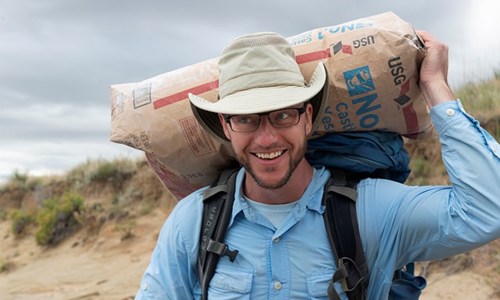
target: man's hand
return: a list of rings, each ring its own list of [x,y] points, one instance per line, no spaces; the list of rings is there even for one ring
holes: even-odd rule
[[[443,102],[456,99],[455,98],[447,82],[448,68],[448,46],[435,38],[427,32],[417,30],[416,32],[424,42],[427,49],[427,54],[422,63],[420,71],[420,88],[421,88],[428,106],[431,107]]]

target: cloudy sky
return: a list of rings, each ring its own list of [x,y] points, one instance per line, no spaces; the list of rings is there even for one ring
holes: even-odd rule
[[[177,1],[163,0],[0,0],[0,181],[8,179],[15,170],[32,175],[64,172],[89,159],[142,156],[142,152],[123,145],[110,142],[110,101],[109,88],[111,84],[137,82],[173,70],[219,56],[222,49],[231,39],[245,33],[261,31],[275,31],[290,36],[321,27],[326,27],[391,10],[416,28],[431,32],[450,46],[450,84],[456,88],[467,81],[491,77],[495,68],[500,68],[500,2],[496,0],[420,0],[416,1],[362,0],[341,1],[337,0],[254,0],[250,1],[192,0]]]

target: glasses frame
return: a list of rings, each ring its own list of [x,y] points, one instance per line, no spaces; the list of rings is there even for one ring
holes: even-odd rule
[[[261,113],[247,114],[250,115],[257,115],[260,117],[256,126],[254,129],[246,131],[237,131],[232,128],[231,117],[243,115],[245,114],[236,115],[222,114],[224,121],[229,124],[229,126],[233,132],[252,132],[258,129],[259,128],[262,116],[267,116],[270,123],[273,127],[278,128],[287,128],[295,125],[299,123],[301,115],[306,111],[306,109],[307,105],[305,105],[299,108],[288,108],[276,110],[269,112]],[[297,110],[298,114],[298,118],[296,123],[285,126],[276,126],[270,118],[269,119],[269,114],[285,110],[289,110],[290,109]]]

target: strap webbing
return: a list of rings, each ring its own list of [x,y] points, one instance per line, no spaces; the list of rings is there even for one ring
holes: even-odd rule
[[[328,289],[329,298],[335,300],[340,299],[334,288],[333,283],[338,281],[342,282],[347,295],[349,299],[365,299],[365,290],[368,284],[368,271],[364,254],[360,238],[356,212],[356,196],[355,183],[349,182],[344,171],[339,169],[335,169],[329,182],[326,186],[325,194],[323,198],[325,209],[325,213],[324,217],[326,229],[335,258],[338,262],[338,269],[333,276]]]
[[[235,184],[237,172],[233,170],[223,172],[219,180],[219,184],[217,184],[213,187],[208,189],[204,192],[204,206],[202,223],[202,227],[200,235],[200,246],[197,267],[198,276],[202,292],[202,299],[207,299],[208,286],[213,276],[217,264],[221,256],[228,256],[231,262],[236,258],[239,250],[230,250],[223,242],[230,220],[234,199]]]

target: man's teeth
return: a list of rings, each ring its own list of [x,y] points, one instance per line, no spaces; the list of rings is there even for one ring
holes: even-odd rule
[[[265,159],[273,159],[282,155],[283,153],[283,151],[274,151],[276,152],[266,153],[256,153],[256,155],[258,158]]]

